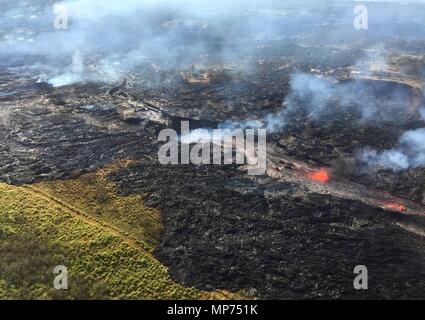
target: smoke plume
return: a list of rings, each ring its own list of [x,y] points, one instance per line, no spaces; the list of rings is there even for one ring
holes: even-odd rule
[[[360,156],[360,160],[371,168],[376,169],[389,169],[395,172],[412,168],[420,167],[425,165],[425,128],[419,128],[421,129],[411,130],[406,132],[400,137],[398,146],[392,149],[379,152],[373,149],[365,149]]]
[[[117,81],[127,72],[138,71],[143,63],[155,63],[164,68],[180,68],[201,61],[228,63],[238,61],[256,48],[259,40],[281,40],[307,36],[311,39],[328,39],[344,41],[348,34],[355,35],[352,25],[355,1],[327,0],[318,1],[238,0],[227,1],[223,0],[124,0],[120,1],[84,0],[51,1],[45,0],[23,1],[1,1],[0,26],[0,65],[25,65],[28,70],[57,86],[83,81]],[[422,19],[418,11],[405,6],[400,6],[395,9],[370,10],[371,30],[391,33],[392,19],[396,16],[409,23],[409,28],[398,29],[398,34],[405,32],[411,37],[424,35],[424,31],[415,24]],[[57,30],[52,27],[55,17],[53,3],[64,5],[69,13],[69,26],[67,30]],[[77,68],[75,62],[76,55],[80,61]],[[213,53],[215,61],[208,61]],[[372,31],[361,37],[370,37]]]

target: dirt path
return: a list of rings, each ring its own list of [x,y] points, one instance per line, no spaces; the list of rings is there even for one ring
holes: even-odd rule
[[[37,187],[30,185],[25,186],[21,187],[23,191],[29,193],[50,203],[55,206],[56,206],[89,224],[95,227],[98,227],[119,238],[125,243],[135,249],[154,258],[152,255],[152,248],[134,238],[118,228],[112,225],[100,220],[93,217],[81,210],[49,194]]]

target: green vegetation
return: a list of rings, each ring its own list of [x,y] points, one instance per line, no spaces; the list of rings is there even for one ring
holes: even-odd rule
[[[74,180],[44,183],[29,187],[17,187],[0,183],[0,298],[5,299],[202,299],[241,298],[241,296],[224,292],[204,292],[191,288],[186,288],[172,281],[166,268],[150,254],[158,240],[162,229],[159,212],[143,205],[143,195],[120,197],[115,192],[114,186],[108,183],[104,175],[108,172],[104,170]],[[53,285],[54,275],[53,270],[56,265],[67,265],[69,276],[69,290],[54,290]]]
[[[144,206],[144,195],[132,195],[125,197],[118,195],[115,185],[111,183],[107,180],[107,175],[112,171],[122,166],[131,165],[131,161],[116,162],[96,172],[87,174],[75,179],[61,181],[45,182],[36,185],[39,190],[52,196],[65,203],[70,204],[78,210],[88,214],[93,218],[104,221],[118,228],[126,234],[146,243],[151,249],[158,244],[163,228],[160,211]]]

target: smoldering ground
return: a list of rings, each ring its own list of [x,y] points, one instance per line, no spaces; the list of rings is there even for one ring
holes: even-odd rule
[[[188,0],[180,1],[166,0],[134,1],[126,0],[118,2],[94,0],[85,1],[79,0],[57,1],[1,1],[2,13],[0,17],[0,55],[4,65],[19,65],[25,67],[19,71],[38,73],[40,81],[49,81],[54,85],[62,85],[85,81],[117,81],[122,79],[124,73],[137,71],[145,62],[160,64],[162,68],[181,68],[197,62],[218,62],[224,64],[238,61],[256,48],[259,40],[274,40],[301,36],[313,38],[326,33],[325,39],[340,41],[348,36],[356,36],[352,26],[353,16],[353,7],[359,3],[351,1],[286,1],[266,0],[236,1]],[[392,27],[390,22],[396,14],[399,20],[411,22],[410,36],[421,32],[415,26],[418,10],[401,7],[371,11],[371,23],[377,31],[383,26]],[[54,4],[65,6],[68,16],[68,30],[57,30],[52,26],[55,19]],[[371,32],[361,36],[372,37]]]
[[[235,1],[197,1],[191,0],[135,1],[125,0],[118,2],[94,0],[40,1],[1,1],[3,12],[0,17],[0,49],[1,65],[18,74],[31,75],[35,81],[46,82],[53,86],[60,86],[83,82],[121,82],[126,75],[136,72],[148,64],[157,64],[164,69],[184,69],[196,63],[207,65],[212,63],[231,64],[242,60],[265,41],[283,41],[306,39],[317,43],[329,41],[342,44],[348,38],[368,43],[362,49],[385,48],[374,40],[396,35],[411,40],[423,38],[425,33],[419,26],[425,6],[419,1],[411,1],[412,5],[381,5],[377,10],[374,1],[365,3],[369,10],[369,30],[361,34],[353,28],[353,8],[360,3],[356,1],[291,1],[283,3],[271,0]],[[392,88],[383,108],[383,97],[363,82],[333,83],[333,79],[321,79],[305,72],[294,72],[291,77],[289,95],[281,97],[282,107],[280,111],[270,113],[262,118],[252,118],[248,115],[242,115],[239,119],[223,120],[221,128],[255,128],[266,127],[272,132],[281,131],[299,119],[307,119],[322,125],[332,125],[334,119],[353,111],[357,114],[356,125],[367,125],[383,121],[396,122],[403,110],[408,93],[400,87]],[[67,30],[57,30],[52,26],[55,19],[54,3],[67,7],[69,24]],[[384,158],[395,154],[393,149],[390,153],[371,152],[362,159],[369,159],[371,164],[385,164]],[[406,142],[400,137],[404,152],[413,153],[406,150]],[[248,62],[244,68],[253,69]],[[399,152],[398,159],[406,160]],[[419,164],[415,156],[414,166]],[[370,59],[365,52],[365,60]]]

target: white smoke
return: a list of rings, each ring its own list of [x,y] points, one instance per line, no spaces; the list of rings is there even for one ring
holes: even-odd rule
[[[373,149],[367,148],[360,154],[360,161],[366,164],[371,168],[376,170],[381,169],[389,169],[396,172],[412,168],[420,167],[425,165],[425,128],[419,128],[421,129],[411,130],[406,132],[400,137],[398,145],[392,149],[379,152]]]
[[[425,121],[425,108],[420,108],[419,112],[421,117],[421,119]]]
[[[247,48],[250,42],[243,40],[244,36],[254,36],[260,34],[269,36],[282,31],[267,24],[267,19],[261,19],[256,14],[247,14],[252,10],[266,7],[272,0],[261,1],[187,0],[129,0],[115,1],[93,0],[69,0],[55,3],[65,9],[68,15],[68,30],[56,30],[53,25],[55,18],[52,1],[36,0],[31,2],[18,0],[15,6],[5,1],[1,3],[0,24],[0,57],[12,61],[16,58],[28,57],[45,57],[44,61],[49,66],[39,71],[47,74],[50,83],[59,86],[82,81],[116,81],[127,72],[140,70],[141,63],[149,61],[162,67],[181,67],[192,64],[213,50],[225,64],[227,59],[234,58],[232,48],[235,43],[244,42]],[[77,51],[86,67],[83,73],[73,71],[75,64],[74,57]],[[211,43],[217,43],[217,47],[211,48]],[[239,16],[239,20],[235,24],[235,16]],[[57,69],[52,74],[52,65]]]
[[[242,51],[234,51],[235,47],[243,46],[243,56],[258,47],[256,41],[265,39],[278,40],[299,35],[300,29],[312,36],[312,26],[325,25],[326,20],[330,19],[335,23],[352,27],[353,14],[351,5],[339,5],[341,0],[325,1],[231,0],[129,0],[115,1],[93,0],[74,0],[58,1],[36,0],[32,1],[18,0],[1,1],[0,24],[0,63],[29,55],[28,61],[33,61],[32,56],[43,57],[47,67],[39,73],[46,73],[51,82],[57,85],[73,83],[77,81],[116,81],[128,71],[140,70],[140,64],[153,60],[155,64],[171,67],[181,67],[195,63],[202,57],[209,57],[213,51],[221,65],[240,60]],[[54,30],[53,25],[55,18],[53,3],[66,7],[69,14],[68,30]],[[72,57],[78,49],[85,65],[84,75],[80,75],[70,72],[73,67]],[[343,31],[336,27],[332,33],[326,35],[332,38],[345,38]],[[391,8],[389,13],[400,14],[398,9]],[[335,21],[334,10],[338,10],[338,22]],[[380,16],[370,20],[376,21],[384,19]],[[418,12],[412,8],[409,12]],[[58,69],[51,73],[53,67]]]
[[[84,69],[85,71],[84,63],[79,51],[76,51],[72,57],[72,62],[67,71],[63,74],[54,77],[48,80],[48,81],[52,86],[57,87],[73,84],[82,81],[84,77]]]
[[[271,132],[278,132],[284,129],[290,123],[294,123],[291,120],[295,114],[302,113],[305,120],[315,121],[319,124],[324,121],[349,112],[358,114],[357,120],[359,124],[372,123],[383,121],[394,121],[400,113],[404,111],[409,92],[401,87],[396,87],[391,89],[386,89],[388,95],[384,101],[368,84],[361,81],[340,82],[333,78],[324,78],[311,74],[301,73],[293,74],[290,80],[290,94],[285,97],[280,111],[268,115],[261,119],[248,119],[240,122],[232,121],[228,121],[222,124],[222,127],[231,129],[240,128],[266,128]],[[375,87],[384,86],[388,84],[375,82]]]

